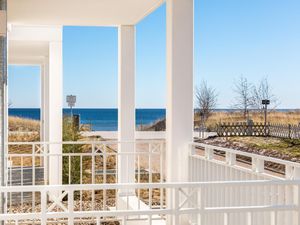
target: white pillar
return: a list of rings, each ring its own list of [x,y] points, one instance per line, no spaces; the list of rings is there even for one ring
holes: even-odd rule
[[[176,182],[177,181],[187,181],[188,177],[187,171],[188,155],[187,144],[193,140],[193,120],[194,116],[193,105],[193,36],[193,0],[167,0],[167,119],[167,160],[168,166],[167,177],[168,181]]]
[[[46,140],[45,133],[45,115],[46,109],[45,111],[46,103],[45,92],[46,92],[45,88],[46,84],[45,79],[45,66],[44,64],[40,66],[40,93],[41,97],[40,114],[40,141],[44,141]]]
[[[62,142],[62,119],[63,97],[62,88],[63,90],[63,79],[62,56],[62,42],[50,42],[49,45],[49,64],[45,63],[45,111],[45,140],[48,142]],[[62,156],[50,156],[49,159],[49,184],[62,184]],[[51,144],[49,147],[49,153],[54,154],[62,154],[62,144]]]
[[[49,114],[50,114],[49,109],[50,109],[49,104],[49,87],[50,89],[49,80],[49,58],[46,58],[45,61],[44,65],[42,66],[43,80],[43,88],[42,93],[43,91],[43,99],[42,104],[43,110],[42,108],[43,114],[43,131],[43,137],[44,141],[48,142],[50,141],[49,132],[50,128]]]
[[[119,146],[119,152],[124,153],[129,152],[133,152],[135,147],[133,142],[135,138],[135,27],[131,25],[122,26],[119,27],[119,35],[118,39],[119,45],[119,60],[118,83],[118,139],[120,143]],[[133,183],[135,180],[135,170],[134,155],[121,155],[118,159],[118,183]],[[132,142],[130,143],[123,143],[125,142]]]
[[[166,139],[167,149],[166,148],[167,178],[167,182],[183,182],[188,181],[188,143],[193,141],[193,118],[194,114],[193,107],[193,36],[193,0],[166,0],[167,20],[167,94],[166,129],[167,135]],[[168,224],[187,224],[187,219],[182,217],[180,219],[176,216],[172,218],[168,218]],[[169,192],[167,195],[167,203],[169,207],[176,207],[173,194]]]

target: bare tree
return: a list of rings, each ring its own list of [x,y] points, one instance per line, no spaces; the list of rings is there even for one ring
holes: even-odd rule
[[[245,77],[241,76],[238,81],[235,82],[233,90],[236,94],[235,100],[233,106],[233,108],[238,109],[242,111],[245,119],[247,119],[248,114],[251,107],[253,107],[253,98],[252,94],[253,90],[253,86]]]
[[[217,104],[217,96],[218,96],[214,88],[208,86],[206,81],[202,81],[202,82],[199,88],[196,89],[196,96],[197,104],[199,108],[199,113],[204,123],[209,117],[215,108]]]
[[[272,93],[272,89],[268,79],[269,78],[265,77],[259,82],[257,86],[254,86],[252,91],[253,101],[253,107],[258,110],[260,111],[264,111],[263,110],[262,100],[266,99],[270,100],[271,106],[271,108],[275,109],[278,105],[279,102],[278,101],[277,97]]]

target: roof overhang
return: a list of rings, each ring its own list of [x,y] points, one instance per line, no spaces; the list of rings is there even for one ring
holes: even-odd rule
[[[163,4],[164,0],[8,0],[8,23],[19,25],[46,25],[54,26],[52,25],[65,26],[106,26],[129,25],[136,24],[146,16]]]
[[[44,42],[13,41],[9,41],[9,50],[8,63],[11,65],[40,65],[44,64],[49,54],[49,47],[48,43]]]
[[[47,58],[49,54],[49,42],[62,42],[62,28],[57,26],[21,26],[13,25],[9,27],[8,40],[9,38],[8,51],[8,58],[9,64],[22,65],[30,65],[43,64]]]

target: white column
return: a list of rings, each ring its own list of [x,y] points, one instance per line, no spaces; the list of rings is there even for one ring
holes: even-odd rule
[[[45,66],[44,64],[40,66],[40,93],[41,97],[40,114],[40,139],[41,141],[45,141],[46,140],[45,135],[45,108],[46,104],[45,93],[46,92],[45,87],[46,86],[45,79]]]
[[[168,166],[167,177],[168,181],[176,182],[177,181],[187,181],[188,177],[187,171],[188,155],[187,144],[193,140],[193,120],[194,116],[193,105],[193,36],[193,0],[167,0],[167,119],[167,160]]]
[[[49,129],[50,124],[49,117],[49,90],[50,86],[49,83],[49,58],[46,58],[45,61],[44,65],[42,66],[43,80],[43,99],[42,104],[43,110],[42,108],[43,114],[43,137],[44,141],[49,142],[50,139],[49,134]]]
[[[133,25],[123,26],[123,25],[119,27],[119,35],[118,40],[119,44],[119,60],[118,83],[118,138],[119,142],[124,142],[119,145],[119,152],[124,153],[129,152],[133,152],[135,147],[134,143],[135,135],[135,28]],[[118,159],[118,183],[133,183],[135,180],[135,170],[134,155],[121,155]],[[125,142],[131,142],[133,143],[124,143]]]
[[[45,129],[45,138],[47,142],[62,142],[62,119],[63,97],[63,92],[62,94],[63,86],[63,79],[62,56],[62,42],[50,42],[49,45],[49,64],[46,63],[45,72]],[[50,156],[49,159],[49,184],[62,184],[62,156]],[[51,144],[49,147],[49,153],[54,154],[62,154],[62,144]]]
[[[166,150],[167,176],[167,182],[183,182],[188,181],[188,143],[193,141],[193,118],[194,114],[193,109],[193,26],[193,0],[166,0],[167,20],[167,94],[166,129],[167,135],[166,140],[167,148]],[[187,224],[187,218],[180,218],[176,217],[168,218],[168,224]],[[171,207],[177,207],[174,198],[174,193],[167,193],[167,204]]]

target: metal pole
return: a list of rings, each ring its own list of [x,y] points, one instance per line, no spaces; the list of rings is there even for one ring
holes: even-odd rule
[[[264,123],[265,129],[265,136],[267,136],[267,104],[265,104],[265,125]]]
[[[73,109],[71,105],[70,108],[71,111],[70,113],[71,115],[71,119],[70,117],[71,121],[71,128],[72,136],[72,140],[75,141],[75,139],[74,135],[75,137],[74,130],[73,115]],[[73,148],[74,150],[74,145]]]
[[[5,126],[6,128],[6,111],[7,107],[6,102],[6,96],[7,74],[7,22],[6,24],[7,16],[7,0],[0,0],[0,19],[5,22],[1,28],[0,26],[0,90],[0,99],[1,103],[0,108],[1,106],[0,113],[0,121],[1,125],[0,129],[0,143],[1,145],[0,150],[1,160],[0,158],[1,180],[1,187],[6,185],[6,168],[5,153],[6,151],[5,147],[6,131]],[[5,213],[5,198],[4,194],[1,194],[1,213]],[[4,224],[3,220],[0,224]]]

